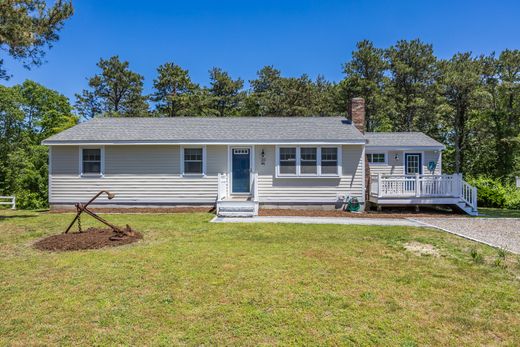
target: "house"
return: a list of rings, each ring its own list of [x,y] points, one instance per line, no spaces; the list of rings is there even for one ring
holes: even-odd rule
[[[308,207],[331,208],[339,206],[348,196],[358,198],[362,205],[442,204],[457,205],[469,213],[476,213],[476,190],[465,183],[460,175],[442,175],[442,144],[421,133],[364,133],[364,100],[356,97],[352,101],[351,116],[353,121],[340,117],[283,117],[127,118],[96,118],[75,126],[43,141],[49,148],[49,201],[51,208],[71,207],[76,201],[85,201],[102,189],[116,193],[116,199],[95,201],[99,204],[136,207],[177,206],[216,206],[219,215],[255,215],[260,207]]]

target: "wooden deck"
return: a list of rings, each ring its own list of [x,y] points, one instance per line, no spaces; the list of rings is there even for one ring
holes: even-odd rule
[[[464,181],[461,174],[447,175],[380,175],[372,175],[370,181],[370,188],[369,201],[377,205],[455,205],[470,215],[477,215],[477,189]]]

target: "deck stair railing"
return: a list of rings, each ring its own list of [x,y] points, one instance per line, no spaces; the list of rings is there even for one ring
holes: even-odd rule
[[[413,175],[394,175],[378,174],[376,175],[371,175],[370,190],[370,195],[380,198],[419,198],[423,197],[430,198],[438,198],[447,197],[458,198],[476,210],[477,206],[477,189],[463,180],[462,174],[446,175],[423,175],[419,174]]]

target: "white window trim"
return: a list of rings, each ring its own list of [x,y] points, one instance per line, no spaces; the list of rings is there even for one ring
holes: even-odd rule
[[[340,177],[342,172],[342,147],[334,145],[324,145],[320,146],[312,145],[300,145],[296,146],[284,145],[277,145],[275,149],[276,162],[275,171],[275,177],[280,178],[329,178]],[[280,174],[280,148],[296,148],[296,174]],[[317,174],[301,174],[301,148],[317,148]],[[337,148],[337,174],[322,174],[321,169],[321,148]]]
[[[96,178],[97,177],[104,177],[105,173],[105,146],[80,146],[79,149],[78,153],[79,161],[79,169],[80,177],[92,178],[92,177]],[[83,173],[83,150],[86,149],[100,149],[100,172],[99,174],[91,173]]]
[[[375,151],[371,150],[373,151],[366,151],[366,156],[364,157],[368,157],[368,155],[369,154],[383,154],[384,156],[384,162],[378,162],[376,163],[368,161],[368,158],[367,159],[368,164],[371,165],[388,165],[388,152],[386,151]]]
[[[206,166],[207,160],[206,147],[205,145],[203,146],[192,145],[188,146],[180,146],[180,168],[181,176],[186,177],[205,177],[206,175]],[[202,173],[185,173],[184,170],[184,149],[186,149],[187,148],[202,148]]]

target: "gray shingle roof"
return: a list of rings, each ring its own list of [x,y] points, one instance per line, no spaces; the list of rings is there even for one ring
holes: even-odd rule
[[[374,147],[429,147],[443,149],[446,147],[439,142],[421,132],[368,132],[364,135],[368,139],[367,148]]]
[[[292,141],[305,142],[361,142],[365,140],[363,136],[347,119],[340,117],[234,117],[217,118],[213,117],[187,118],[107,118],[100,117],[84,122],[44,140],[42,144],[79,143],[104,143],[133,142],[152,143],[156,142],[167,143],[206,142],[288,142]]]

